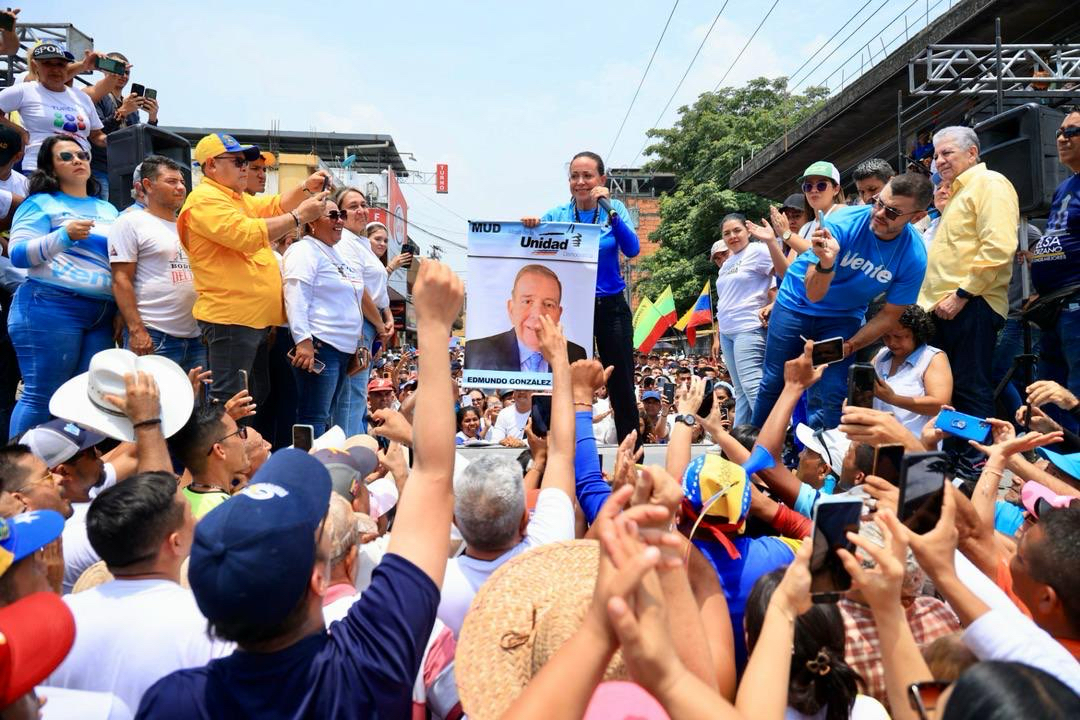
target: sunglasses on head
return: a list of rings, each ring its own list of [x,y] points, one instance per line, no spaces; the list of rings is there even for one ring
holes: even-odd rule
[[[886,204],[880,200],[879,196],[876,195],[871,199],[875,209],[882,209],[887,219],[891,221],[895,220],[905,215],[913,214],[920,211],[903,212]]]
[[[815,190],[818,192],[824,192],[828,189],[830,184],[829,181],[822,180],[815,183],[807,181],[802,184],[802,189],[804,193],[807,193]]]
[[[348,212],[343,210],[341,211],[337,211],[331,210],[326,213],[325,217],[329,218],[333,222],[339,221],[344,222],[347,220]]]
[[[1072,126],[1068,127],[1062,127],[1057,129],[1056,133],[1056,137],[1063,138],[1070,140],[1079,136],[1080,136],[1080,126]]]
[[[76,152],[62,151],[58,153],[58,158],[64,162],[71,162],[77,158],[78,159],[85,162],[89,162],[91,157],[88,152],[80,150]]]

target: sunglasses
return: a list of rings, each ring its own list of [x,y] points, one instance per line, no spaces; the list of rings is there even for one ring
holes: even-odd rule
[[[1080,126],[1071,126],[1069,127],[1058,128],[1056,132],[1056,137],[1061,138],[1065,138],[1066,140],[1070,140],[1079,136],[1080,136]]]
[[[929,681],[911,684],[908,689],[908,698],[912,709],[917,712],[921,720],[928,720],[930,714],[936,707],[943,693],[952,684],[948,682]]]
[[[325,216],[333,222],[339,221],[343,222],[347,221],[348,211],[332,211],[327,212]]]
[[[71,162],[77,158],[78,159],[85,162],[89,162],[91,158],[90,153],[81,150],[76,152],[64,151],[59,152],[58,155],[59,160],[63,162]]]
[[[214,445],[221,443],[234,436],[239,436],[243,440],[247,440],[248,430],[246,426],[240,426],[237,431],[234,432],[222,437],[215,441]],[[207,455],[210,455],[213,451],[213,446],[208,451]]]
[[[815,183],[809,182],[804,182],[802,185],[802,189],[805,194],[814,190],[818,192],[824,192],[829,188],[830,182],[823,180]]]
[[[213,158],[216,160],[222,160],[226,161],[231,160],[237,168],[242,168],[248,165],[250,161],[246,157],[227,156],[223,158],[221,157]]]
[[[895,220],[902,216],[915,214],[919,210],[908,212],[902,212],[897,209],[883,203],[879,198],[879,196],[873,196],[872,201],[874,208],[883,210],[886,217],[891,221]]]

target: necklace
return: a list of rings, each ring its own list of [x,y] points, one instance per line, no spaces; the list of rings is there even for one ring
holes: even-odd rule
[[[594,210],[594,214],[592,219],[592,223],[588,223],[582,220],[576,202],[572,200],[572,204],[575,223],[597,224],[601,224],[601,209],[599,203]]]

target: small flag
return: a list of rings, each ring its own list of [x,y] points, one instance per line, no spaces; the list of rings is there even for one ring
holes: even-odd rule
[[[677,330],[685,330],[687,338],[691,347],[695,344],[696,338],[695,328],[702,325],[712,324],[711,296],[710,295],[711,281],[707,280],[702,291],[691,308],[683,315],[675,325]]]
[[[664,333],[669,328],[676,322],[677,318],[672,291],[668,285],[652,306],[641,313],[638,323],[634,328],[634,345],[637,351],[645,353],[649,352]]]

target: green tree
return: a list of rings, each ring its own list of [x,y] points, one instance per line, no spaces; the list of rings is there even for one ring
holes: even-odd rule
[[[735,192],[728,188],[728,178],[746,156],[772,142],[820,107],[828,91],[823,88],[808,88],[805,94],[794,95],[787,90],[787,78],[768,79],[762,76],[738,88],[725,87],[717,92],[702,93],[693,105],[679,108],[680,117],[673,128],[649,130],[649,136],[659,141],[645,149],[653,158],[644,168],[651,171],[676,173],[679,181],[674,191],[660,199],[660,226],[651,236],[662,245],[654,255],[642,261],[639,268],[644,273],[637,289],[638,296],[656,297],[667,285],[671,285],[679,312],[684,311],[696,298],[707,278],[715,275],[715,268],[707,257],[708,248],[720,237],[719,222],[726,213],[741,212],[756,220],[767,214],[769,200],[752,194]]]

